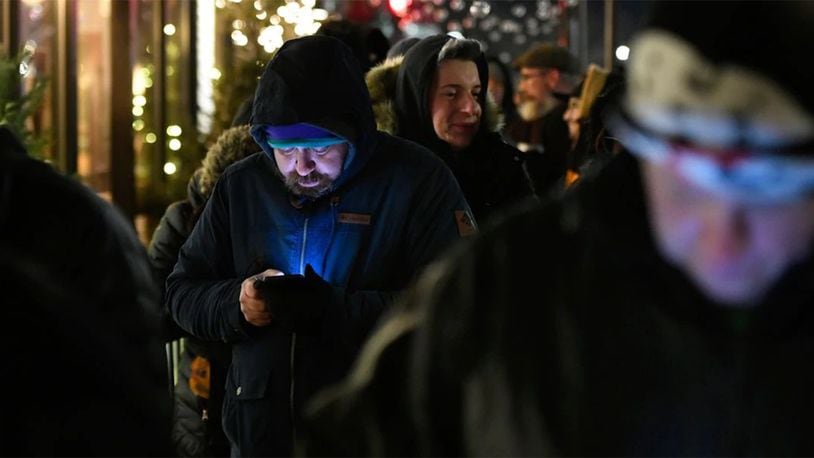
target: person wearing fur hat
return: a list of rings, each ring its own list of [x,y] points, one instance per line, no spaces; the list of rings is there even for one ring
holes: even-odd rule
[[[814,456],[814,364],[814,86],[814,66],[804,51],[811,50],[814,7],[810,2],[654,2],[652,17],[631,44],[626,91],[607,125],[624,147],[593,179],[585,178],[575,191],[482,232],[422,278],[401,309],[374,335],[348,382],[320,401],[338,418],[354,418],[352,426],[328,428],[323,442],[323,455],[439,456]],[[403,413],[377,407],[384,404],[404,407]]]
[[[184,348],[179,365],[179,378],[174,391],[175,397],[172,437],[176,452],[180,457],[229,456],[229,446],[220,423],[226,373],[231,357],[231,347],[221,342],[208,342],[194,337],[173,326],[170,338],[184,337]],[[149,259],[158,285],[163,289],[166,279],[177,261],[180,248],[189,236],[202,211],[219,177],[228,166],[259,151],[259,147],[253,139],[248,125],[252,106],[250,98],[241,105],[232,127],[223,132],[207,153],[200,168],[195,172],[188,185],[188,199],[171,204],[167,209],[154,233],[148,248]]]
[[[371,70],[366,78],[372,97],[377,124],[380,129],[416,142],[430,149],[448,165],[461,186],[477,221],[483,223],[534,194],[522,167],[521,153],[502,141],[499,131],[501,123],[499,112],[493,103],[487,103],[488,66],[478,41],[439,35],[425,38],[411,46],[402,58],[396,57]]]
[[[304,405],[316,391],[343,378],[375,323],[397,295],[430,262],[476,228],[462,192],[448,168],[429,151],[417,144],[376,131],[365,79],[351,50],[339,40],[325,36],[311,36],[287,41],[264,70],[254,98],[251,133],[263,151],[235,163],[220,176],[196,226],[181,249],[176,266],[167,281],[166,302],[175,320],[183,329],[201,339],[231,343],[233,348],[223,409],[223,425],[234,456],[290,456],[302,428],[301,416]]]

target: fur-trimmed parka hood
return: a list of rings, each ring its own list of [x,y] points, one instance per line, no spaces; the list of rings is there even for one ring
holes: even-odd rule
[[[208,198],[222,172],[230,165],[261,150],[250,133],[250,128],[248,124],[230,128],[224,131],[210,148],[202,162],[202,166],[196,171],[190,183],[190,198],[194,204],[197,199],[192,193],[198,193],[205,203]]]

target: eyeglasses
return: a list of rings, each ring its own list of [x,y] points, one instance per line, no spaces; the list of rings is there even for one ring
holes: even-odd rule
[[[541,71],[533,73],[520,73],[520,78],[519,78],[521,82],[527,81],[533,79],[533,78],[542,77],[549,73],[549,70],[541,70]]]

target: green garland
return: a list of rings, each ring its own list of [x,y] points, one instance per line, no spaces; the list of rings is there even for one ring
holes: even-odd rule
[[[39,76],[35,79],[32,87],[27,91],[22,91],[22,81],[21,66],[28,66],[31,56],[29,52],[24,51],[15,56],[0,56],[0,124],[9,128],[22,140],[31,156],[41,158],[45,149],[48,145],[48,136],[43,133],[35,133],[28,125],[28,119],[40,110],[48,83],[47,79]]]

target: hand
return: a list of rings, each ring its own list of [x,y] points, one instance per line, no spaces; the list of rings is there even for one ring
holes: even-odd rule
[[[258,327],[268,326],[271,322],[273,317],[269,311],[261,292],[254,287],[255,280],[270,276],[281,276],[285,273],[275,269],[268,269],[258,274],[246,279],[242,282],[239,300],[240,304],[240,308],[247,322]]]
[[[319,276],[310,265],[306,265],[304,275],[289,275],[281,278],[268,281],[264,284],[263,290],[269,310],[275,322],[282,330],[309,335],[316,335],[322,332],[326,311],[339,307],[330,305],[333,292],[332,286]]]

